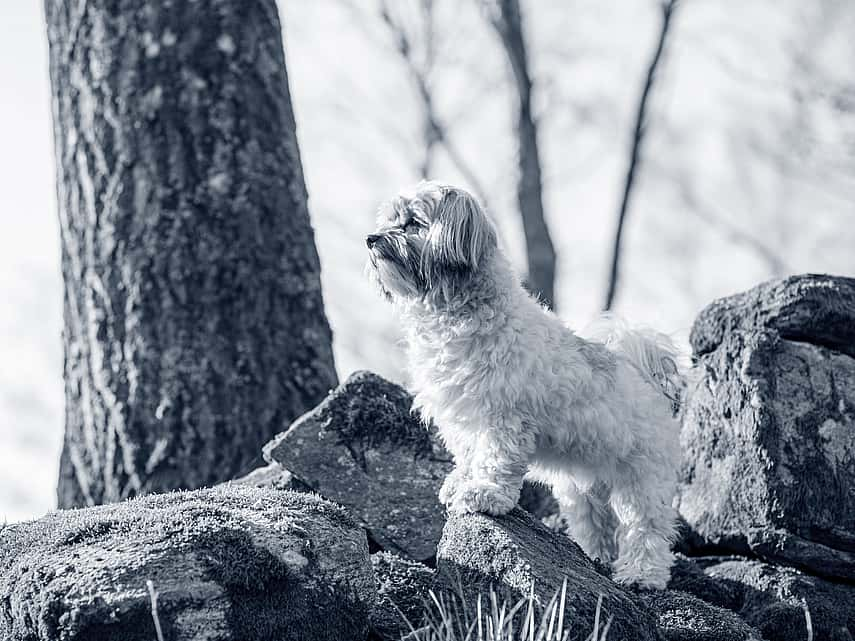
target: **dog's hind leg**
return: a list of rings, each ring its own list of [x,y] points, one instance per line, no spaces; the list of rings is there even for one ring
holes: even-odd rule
[[[664,589],[670,577],[670,571],[674,558],[670,547],[676,536],[676,511],[671,505],[673,490],[672,484],[660,478],[661,474],[652,473],[650,479],[616,485],[612,497],[612,505],[619,520],[618,537],[620,552],[614,564],[614,580],[625,585],[633,584],[645,588]]]
[[[580,486],[570,478],[562,476],[553,483],[553,492],[560,507],[560,514],[566,526],[569,535],[591,559],[599,558],[605,564],[611,563],[617,555],[615,532],[618,521],[609,503],[610,489],[605,483],[599,481],[588,487]]]

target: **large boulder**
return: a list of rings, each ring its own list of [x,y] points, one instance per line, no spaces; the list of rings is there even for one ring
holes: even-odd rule
[[[742,553],[749,552],[771,561],[788,563],[830,577],[855,579],[855,360],[855,280],[831,277],[803,276],[762,285],[749,292],[714,303],[700,314],[691,334],[699,377],[690,394],[682,434],[684,457],[679,509],[706,546]]]
[[[580,640],[588,638],[594,628],[598,598],[602,596],[601,622],[612,616],[609,638],[628,641],[660,639],[655,618],[635,596],[619,587],[598,571],[594,564],[571,539],[551,531],[518,507],[508,515],[497,517],[481,514],[450,515],[438,548],[435,589],[447,595],[449,599],[463,598],[468,612],[473,614],[480,594],[484,608],[488,608],[491,589],[509,608],[521,598],[533,597],[540,618],[552,598],[562,590],[562,585],[566,578],[565,622],[569,622],[569,639]]]
[[[758,561],[737,558],[708,557],[679,560],[673,570],[669,587],[690,593],[710,603],[733,611],[770,641],[803,641],[809,638],[805,610],[809,613],[814,641],[851,641],[855,636],[855,586],[833,582],[809,575],[793,568],[776,566]]]
[[[442,482],[453,466],[450,456],[442,450],[418,416],[411,412],[412,398],[403,388],[369,372],[356,372],[313,410],[304,415],[264,448],[265,458],[282,466],[313,490],[346,507],[368,531],[369,536],[383,549],[420,562],[434,557],[444,521],[444,509],[437,497]]]
[[[371,555],[378,595],[378,599],[371,613],[371,627],[373,638],[384,641],[399,641],[414,629],[421,627],[425,605],[429,602],[429,593],[435,576],[432,569],[418,562],[404,559],[388,552],[378,552]]]
[[[0,638],[50,641],[147,640],[158,638],[152,613],[154,603],[164,638],[173,641],[228,641],[326,639],[364,641],[368,632],[368,615],[377,595],[364,532],[343,508],[309,494],[237,486],[149,496],[117,504],[52,513],[36,521],[5,526],[0,535]]]

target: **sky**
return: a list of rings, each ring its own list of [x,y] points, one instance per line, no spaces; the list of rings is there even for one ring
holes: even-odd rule
[[[42,513],[54,505],[52,494],[58,466],[58,453],[62,435],[62,377],[61,326],[62,307],[59,234],[56,213],[49,84],[47,68],[47,45],[40,2],[25,1],[0,3],[0,141],[0,302],[0,493],[0,519],[13,520]]]
[[[673,334],[684,343],[696,312],[715,298],[740,291],[769,278],[803,271],[855,274],[855,70],[850,61],[855,59],[855,7],[849,1],[697,0],[681,3],[651,104],[644,160],[630,211],[617,312]],[[396,320],[362,276],[365,233],[371,230],[378,203],[418,177],[420,126],[418,99],[371,0],[296,0],[280,3],[293,103],[340,377],[364,367],[405,383]],[[0,520],[30,518],[52,509],[63,420],[60,251],[56,209],[46,40],[40,1],[0,2],[0,302]],[[572,327],[580,327],[597,314],[604,293],[610,245],[637,99],[659,23],[658,3],[650,0],[541,0],[524,3],[544,170],[544,203],[558,255],[557,309]],[[436,103],[458,148],[477,173],[506,248],[520,269],[525,257],[520,224],[514,210],[515,160],[513,99],[503,54],[475,4],[438,0],[438,61],[432,81]],[[469,186],[458,169],[440,149],[436,161],[436,177]],[[409,27],[417,27],[403,0],[391,4]]]

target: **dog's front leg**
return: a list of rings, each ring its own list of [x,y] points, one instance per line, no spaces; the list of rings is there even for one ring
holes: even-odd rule
[[[449,507],[451,506],[457,493],[459,488],[463,485],[469,476],[470,462],[470,455],[473,449],[472,444],[467,442],[463,438],[458,438],[452,441],[446,440],[446,446],[452,454],[454,461],[454,468],[446,477],[439,491],[438,497],[440,502]],[[452,432],[458,434],[464,434],[463,430],[456,430]]]
[[[439,491],[438,498],[442,504],[450,507],[454,500],[460,486],[464,484],[467,476],[467,468],[457,463],[453,470],[446,477]]]
[[[524,475],[527,470],[530,457],[534,449],[534,440],[523,433],[521,425],[506,424],[499,427],[485,429],[478,433],[469,456],[467,477],[462,483],[458,484],[450,509],[455,512],[480,512],[498,515],[504,514],[512,510],[518,501]]]

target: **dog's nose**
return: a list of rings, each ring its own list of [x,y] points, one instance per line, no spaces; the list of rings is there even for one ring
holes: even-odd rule
[[[371,249],[376,242],[381,238],[381,236],[373,234],[369,234],[366,238],[366,244],[369,249]]]

